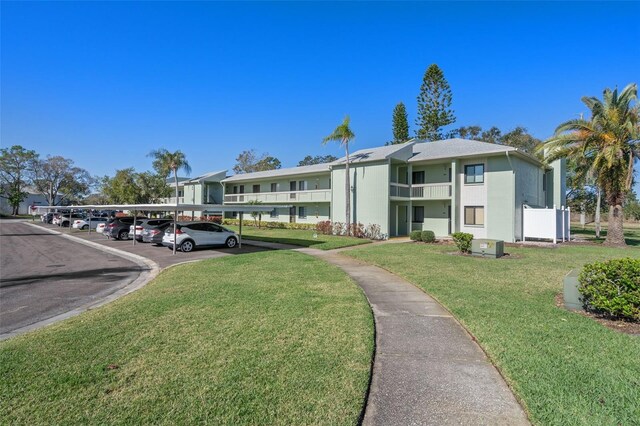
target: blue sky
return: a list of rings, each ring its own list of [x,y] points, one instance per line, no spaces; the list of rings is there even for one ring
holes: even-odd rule
[[[252,148],[279,158],[284,167],[294,166],[306,155],[342,154],[337,144],[322,146],[321,141],[349,113],[356,136],[352,150],[378,146],[391,139],[391,112],[399,100],[406,103],[413,135],[417,96],[425,69],[434,62],[442,68],[452,88],[457,125],[497,126],[506,131],[521,124],[542,140],[551,135],[556,125],[587,111],[579,99],[584,95],[601,95],[602,89],[638,81],[640,65],[640,2],[537,3],[533,2],[349,3],[249,3],[3,2],[1,13],[1,146],[20,144],[41,154],[68,156],[95,175],[113,175],[116,169],[133,167],[142,172],[152,167],[147,152],[162,147],[185,152],[195,174],[232,167],[239,152]]]

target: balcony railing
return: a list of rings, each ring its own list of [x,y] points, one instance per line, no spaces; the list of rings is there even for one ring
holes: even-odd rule
[[[321,190],[293,191],[273,192],[256,193],[230,194],[224,196],[224,203],[245,203],[253,201],[258,201],[264,203],[290,203],[294,201],[298,203],[303,202],[331,202],[331,189],[323,189]]]
[[[417,184],[411,185],[395,183],[390,183],[390,196],[393,197],[430,200],[445,199],[451,198],[452,194],[452,187],[451,183],[423,184]]]
[[[170,198],[166,198],[166,203],[173,204],[177,203],[176,202],[176,197],[168,197]],[[184,197],[178,197],[178,203],[180,204],[184,204]]]

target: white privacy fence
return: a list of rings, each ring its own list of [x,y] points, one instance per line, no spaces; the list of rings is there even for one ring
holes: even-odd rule
[[[527,239],[542,239],[551,240],[556,244],[558,240],[565,241],[570,241],[570,208],[564,208],[564,205],[561,209],[553,208],[533,208],[523,204],[523,242]]]

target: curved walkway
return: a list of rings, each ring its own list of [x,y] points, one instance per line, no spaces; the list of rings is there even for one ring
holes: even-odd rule
[[[499,373],[467,332],[439,303],[405,280],[385,270],[339,254],[315,249],[296,249],[301,252],[318,257],[341,268],[361,286],[373,310],[376,326],[376,351],[371,385],[363,425],[421,425],[426,424],[485,425],[529,425],[526,415]]]

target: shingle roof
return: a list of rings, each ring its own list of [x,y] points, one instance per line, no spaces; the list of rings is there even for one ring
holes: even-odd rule
[[[195,182],[206,179],[213,176],[223,174],[221,175],[226,175],[227,169],[223,169],[225,170],[220,170],[203,174],[194,178],[189,180],[189,182]]]
[[[408,162],[413,162],[449,158],[454,158],[477,155],[516,151],[517,149],[509,146],[499,145],[485,142],[455,138],[451,139],[430,142],[416,141],[413,147],[414,156]]]
[[[291,175],[310,174],[316,173],[329,172],[330,170],[329,166],[334,163],[325,163],[323,164],[318,164],[314,165],[289,168],[278,169],[251,173],[239,174],[223,179],[222,182],[231,182],[249,180],[266,179]]]
[[[361,149],[350,154],[350,163],[357,163],[377,161],[388,159],[390,157],[395,153],[413,144],[415,142],[406,142],[408,143],[391,145],[374,148]],[[335,161],[332,165],[339,165],[345,163],[346,159],[346,156]]]

